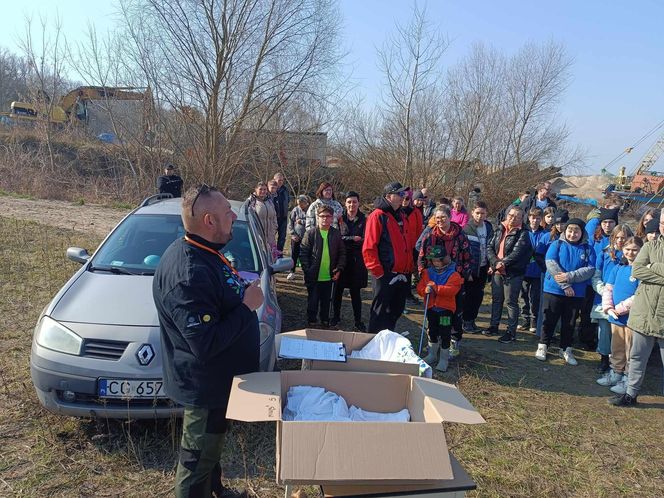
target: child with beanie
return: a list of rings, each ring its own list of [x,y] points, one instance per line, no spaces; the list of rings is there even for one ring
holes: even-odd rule
[[[552,339],[556,323],[560,318],[561,324],[560,353],[568,365],[577,365],[572,348],[573,322],[574,313],[581,306],[588,285],[595,271],[595,253],[593,249],[587,242],[585,231],[585,222],[577,217],[568,221],[563,232],[558,240],[551,243],[545,257],[547,271],[544,282],[544,296],[542,305],[544,318],[541,336],[535,356],[538,360],[545,361],[548,349]]]

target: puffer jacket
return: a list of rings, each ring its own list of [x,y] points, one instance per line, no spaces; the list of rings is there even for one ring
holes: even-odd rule
[[[581,241],[574,244],[567,242],[564,231],[558,240],[551,243],[546,254],[546,263],[547,271],[545,275],[543,289],[547,293],[559,295],[564,295],[564,289],[571,286],[574,291],[575,297],[584,297],[595,270],[595,252],[588,242],[585,232]],[[558,284],[552,276],[561,272],[570,274],[568,283]]]
[[[522,225],[519,229],[514,229],[508,232],[505,238],[504,247],[504,256],[501,260],[498,256],[501,241],[507,229],[505,221],[495,229],[493,236],[488,245],[488,256],[490,267],[495,270],[498,262],[502,262],[505,266],[505,273],[507,277],[518,276],[524,275],[531,257],[533,253],[533,249],[528,230]]]
[[[653,241],[646,243],[639,253],[633,265],[632,276],[641,282],[637,288],[627,324],[629,328],[647,336],[652,336],[664,339],[664,240],[661,236]]]

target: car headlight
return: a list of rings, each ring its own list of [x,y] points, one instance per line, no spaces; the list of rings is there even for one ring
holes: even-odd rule
[[[261,345],[265,343],[274,333],[274,329],[271,326],[264,322],[259,322],[260,338],[260,343]]]
[[[44,316],[38,326],[36,333],[36,342],[43,347],[60,352],[75,355],[79,355],[83,339],[76,334],[48,316]]]

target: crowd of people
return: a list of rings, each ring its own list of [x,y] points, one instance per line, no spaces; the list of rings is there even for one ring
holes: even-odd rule
[[[394,330],[399,317],[406,312],[406,302],[421,303],[412,292],[417,291],[425,306],[428,335],[428,351],[425,361],[440,371],[446,371],[450,360],[460,355],[463,335],[481,333],[505,344],[515,343],[518,331],[533,333],[537,338],[536,360],[547,361],[553,341],[559,343],[559,353],[567,365],[578,365],[574,354],[575,336],[578,347],[599,353],[597,384],[611,388],[613,404],[628,406],[636,402],[647,359],[656,339],[664,335],[652,322],[650,308],[659,304],[654,296],[646,295],[644,288],[664,285],[664,269],[660,272],[659,235],[664,233],[659,211],[648,209],[634,229],[618,222],[623,199],[614,193],[606,193],[603,204],[584,219],[570,217],[568,211],[557,206],[549,181],[536,186],[533,192],[526,190],[498,214],[494,225],[488,219],[488,208],[478,187],[469,192],[469,209],[462,197],[431,199],[427,187],[415,191],[396,182],[387,184],[368,216],[359,210],[361,200],[359,192],[335,193],[332,183],[322,182],[313,201],[301,194],[289,213],[286,209],[290,201],[283,174],[277,173],[271,182],[259,183],[249,199],[266,231],[266,239],[276,256],[284,252],[283,234],[288,233],[294,266],[286,278],[293,281],[299,260],[307,290],[307,325],[333,328],[339,325],[344,291],[350,291],[355,330],[376,333],[384,329]],[[491,298],[489,327],[481,328],[475,323],[488,286]],[[368,286],[370,275],[373,295],[367,326],[363,321],[360,291]],[[648,263],[641,264],[646,257],[636,258],[648,240]],[[633,306],[639,288],[648,304]],[[508,313],[502,329],[504,308]]]

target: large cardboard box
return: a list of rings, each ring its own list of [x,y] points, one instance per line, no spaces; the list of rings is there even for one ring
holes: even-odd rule
[[[276,466],[278,484],[342,484],[365,485],[388,484],[422,484],[454,479],[442,422],[477,424],[485,421],[465,397],[452,385],[429,379],[397,374],[333,371],[284,371],[253,373],[234,377],[226,416],[230,419],[250,422],[265,421],[277,421]],[[396,412],[405,408],[410,411],[411,423],[363,422],[314,422],[282,421],[282,414],[288,389],[298,385],[323,387],[344,397],[347,403],[367,410],[379,412]]]
[[[287,337],[326,342],[342,342],[345,346],[347,357],[345,362],[313,360],[303,360],[302,368],[310,370],[332,370],[391,373],[412,375],[419,376],[419,364],[400,362],[351,358],[350,354],[354,351],[360,350],[374,338],[375,334],[334,330],[310,329],[303,329],[294,331],[284,332],[276,335],[275,347],[278,354],[282,338]]]

